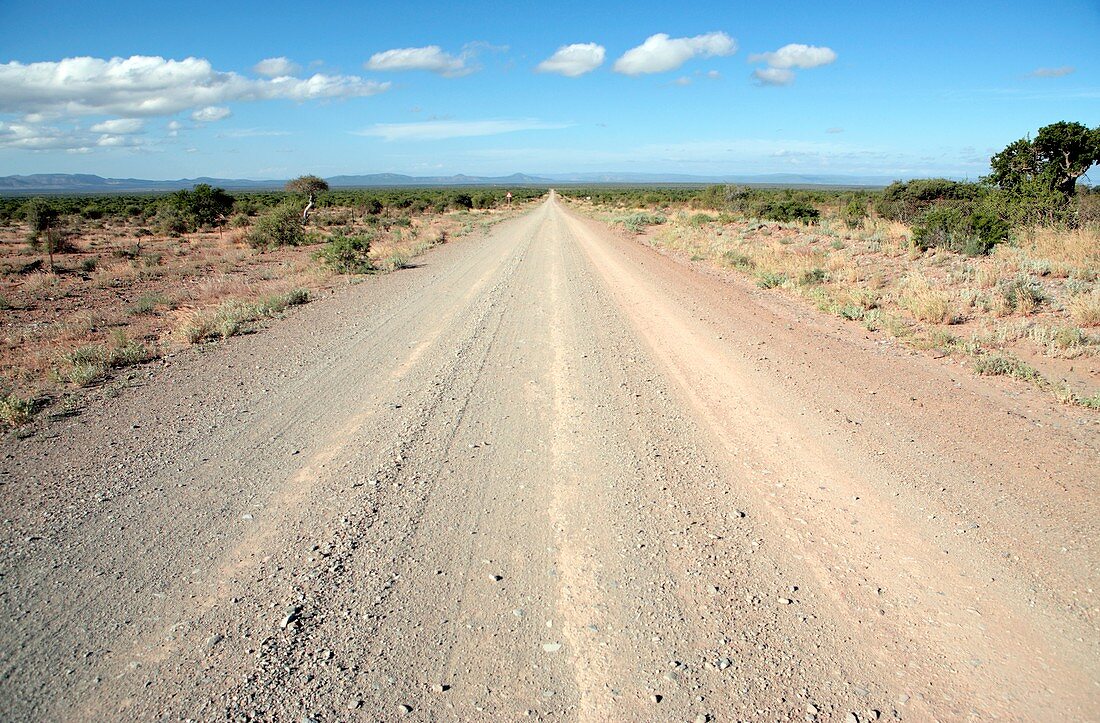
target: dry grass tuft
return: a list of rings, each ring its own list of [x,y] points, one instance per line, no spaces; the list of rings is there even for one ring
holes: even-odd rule
[[[1095,287],[1090,292],[1078,294],[1070,298],[1065,305],[1067,311],[1076,325],[1087,327],[1100,326],[1100,287]]]
[[[956,320],[955,307],[951,294],[933,286],[926,277],[918,273],[909,276],[905,281],[898,299],[898,305],[907,310],[918,320],[935,324],[951,324]]]

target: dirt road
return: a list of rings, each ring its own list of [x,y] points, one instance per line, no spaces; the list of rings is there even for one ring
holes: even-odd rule
[[[429,253],[412,269],[378,278],[302,309],[273,328],[202,354],[182,354],[120,396],[25,440],[7,439],[0,467],[2,542],[0,612],[0,710],[5,720],[493,720],[522,718],[580,720],[1083,720],[1100,716],[1097,508],[1100,432],[1094,412],[1058,407],[1040,393],[903,350],[785,299],[668,258],[574,214],[554,197],[528,214]]]

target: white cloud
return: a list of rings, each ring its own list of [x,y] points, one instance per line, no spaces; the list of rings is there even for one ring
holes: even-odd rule
[[[0,113],[22,113],[80,115],[102,114],[131,117],[167,115],[232,102],[284,99],[299,101],[319,99],[369,96],[386,91],[391,84],[365,80],[355,76],[334,76],[317,74],[305,79],[283,77],[267,80],[249,78],[233,72],[215,71],[208,60],[190,57],[182,60],[167,60],[161,57],[133,56],[108,60],[89,57],[68,58],[60,61],[25,64],[15,61],[0,65]]]
[[[844,132],[844,129],[841,127],[832,127],[828,128],[824,131],[828,134],[839,134]]]
[[[107,148],[132,148],[149,145],[145,139],[137,135],[142,129],[133,125],[113,124],[110,121],[96,124],[87,130],[77,126],[60,127],[52,125],[21,122],[9,123],[0,121],[0,149],[14,149],[28,151],[64,151],[76,153],[89,153],[94,147]]]
[[[617,72],[628,75],[635,75],[664,72],[678,68],[693,57],[729,56],[737,51],[737,43],[724,32],[712,32],[688,38],[672,38],[663,33],[653,35],[646,39],[643,44],[629,50],[615,62],[613,69]]]
[[[489,136],[522,131],[559,129],[569,127],[570,124],[550,123],[533,119],[510,120],[457,121],[447,120],[407,123],[376,124],[368,129],[356,132],[356,135],[379,137],[387,141],[436,140],[465,137]]]
[[[1062,77],[1074,73],[1076,69],[1071,66],[1062,66],[1060,67],[1042,67],[1037,69],[1030,73],[1030,77],[1045,78],[1051,78]]]
[[[54,127],[23,123],[6,123],[0,120],[0,148],[11,148],[36,151],[43,150],[71,149],[85,145],[82,143],[74,143],[71,132]]]
[[[129,147],[143,145],[143,140],[139,138],[135,138],[131,135],[109,134],[102,134],[96,141],[96,145],[100,147]]]
[[[717,80],[717,79],[721,78],[720,72],[716,70],[711,70],[706,73],[708,78]]]
[[[256,64],[253,68],[254,72],[260,75],[271,78],[296,75],[301,70],[300,66],[285,57],[274,57],[265,59]]]
[[[456,56],[446,53],[438,46],[433,45],[424,47],[392,49],[373,54],[364,65],[366,69],[377,71],[395,71],[424,70],[434,72],[449,77],[455,77],[467,74],[473,70],[466,65],[466,56]]]
[[[592,71],[599,67],[605,60],[606,51],[604,47],[595,43],[581,43],[559,47],[551,57],[543,61],[536,67],[536,71],[542,73],[555,73],[570,77],[576,77]]]
[[[805,69],[817,67],[833,63],[837,58],[836,52],[827,47],[810,46],[802,44],[789,44],[776,51],[751,55],[748,60],[752,62],[766,62],[771,68],[783,69],[798,68]]]
[[[191,115],[192,119],[199,122],[212,122],[225,119],[231,115],[230,109],[225,107],[210,106],[194,111]]]
[[[692,84],[692,79],[687,76],[682,76],[673,81],[673,84],[679,86],[683,87],[688,86]]]
[[[141,132],[144,128],[144,121],[140,119],[111,119],[92,125],[90,129],[92,132],[112,134],[132,134]]]
[[[783,86],[791,84],[794,80],[794,74],[792,70],[777,68],[765,68],[755,70],[752,74],[758,85],[767,86]]]

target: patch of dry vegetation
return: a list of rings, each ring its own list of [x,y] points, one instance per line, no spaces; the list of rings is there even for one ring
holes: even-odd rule
[[[750,276],[762,289],[778,289],[811,302],[823,311],[887,334],[908,345],[970,360],[980,374],[1012,376],[1046,389],[1061,401],[1091,407],[1100,406],[1100,332],[1100,228],[1093,226],[1074,229],[1025,229],[1009,242],[996,245],[988,256],[969,256],[939,248],[923,249],[914,243],[909,225],[872,216],[850,225],[837,212],[825,209],[818,224],[767,222],[724,214],[709,215],[674,209],[667,204],[656,208],[666,222],[629,231],[645,242],[693,261],[703,261]],[[654,213],[654,209],[614,208],[573,200],[609,222]]]
[[[387,273],[407,266],[414,257],[439,244],[483,228],[521,210],[518,202],[514,208],[382,213],[370,214],[359,208],[325,207],[316,210],[303,245],[253,248],[249,243],[254,218],[241,214],[228,229],[178,233],[152,233],[140,219],[107,218],[83,223],[73,219],[65,253],[55,253],[52,271],[40,251],[28,245],[26,224],[16,223],[0,226],[0,419],[0,429],[25,424],[40,408],[107,380],[115,370],[154,359],[171,350],[258,330],[267,321],[333,287],[357,282],[364,277],[330,267],[318,253],[334,234],[370,234],[369,261],[354,270]]]

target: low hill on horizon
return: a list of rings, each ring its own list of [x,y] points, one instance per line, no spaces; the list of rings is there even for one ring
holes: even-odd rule
[[[576,184],[696,184],[737,183],[755,185],[804,186],[881,187],[899,179],[887,176],[780,174],[695,176],[682,174],[602,172],[586,173],[531,175],[520,173],[503,176],[473,176],[462,174],[447,176],[414,176],[390,173],[333,176],[326,178],[332,188],[352,188],[430,186],[486,186]],[[107,178],[92,174],[54,174],[11,175],[0,177],[0,194],[19,195],[42,193],[105,193],[166,192],[189,188],[204,183],[230,190],[276,190],[284,187],[285,179],[233,179],[204,177],[163,180],[128,178]]]

